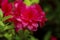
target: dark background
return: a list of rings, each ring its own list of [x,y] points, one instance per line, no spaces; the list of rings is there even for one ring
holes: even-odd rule
[[[39,40],[43,40],[43,39],[45,35],[48,31],[51,31],[53,33],[50,35],[57,36],[55,37],[59,39],[56,40],[60,40],[60,0],[40,0],[40,3],[39,4],[43,7],[41,8],[45,11],[46,15],[46,18],[47,16],[48,20],[43,28],[38,28],[38,29],[35,33],[34,31],[34,36],[38,38]]]

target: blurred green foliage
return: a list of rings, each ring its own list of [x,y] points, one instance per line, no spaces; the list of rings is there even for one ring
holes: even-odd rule
[[[41,3],[39,3],[43,6],[42,7],[46,13],[46,17],[48,18],[48,22],[46,23],[46,27],[44,27],[48,29],[46,30],[51,30],[53,34],[59,38],[60,38],[60,0],[41,0]],[[47,25],[48,25],[48,26],[47,27]]]
[[[13,23],[12,22],[9,26],[9,23],[8,23],[3,22],[10,18],[12,17],[10,16],[3,17],[3,13],[1,9],[0,10],[0,38],[3,37],[7,38],[8,40],[12,40],[12,39],[15,34],[14,27]]]
[[[29,32],[31,31],[25,30],[26,31],[20,30],[16,35],[16,40],[39,40],[35,38],[34,39],[33,33]]]
[[[24,0],[24,3],[28,6],[32,5],[34,3],[39,3],[39,0]]]

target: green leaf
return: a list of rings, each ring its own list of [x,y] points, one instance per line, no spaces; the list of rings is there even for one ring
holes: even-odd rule
[[[0,18],[3,17],[3,13],[1,9],[0,10]]]
[[[48,31],[44,37],[44,40],[49,40],[51,36],[51,31]]]
[[[27,40],[39,40],[34,37],[34,36],[30,36],[30,39]]]
[[[10,2],[14,2],[14,0],[7,0]]]
[[[0,26],[5,26],[3,22],[1,20],[0,22]]]
[[[12,34],[6,33],[5,32],[4,37],[5,37],[9,40],[12,40]]]
[[[5,26],[3,30],[5,31],[5,30],[9,29],[9,26]]]
[[[39,3],[39,0],[24,0],[24,3],[28,6],[29,6],[35,3]]]
[[[5,16],[2,20],[3,21],[5,21],[9,19],[9,18],[13,18],[12,17],[10,14],[9,16]]]
[[[0,37],[3,37],[2,33],[1,35],[0,33]]]
[[[24,35],[26,35],[26,36],[29,35],[31,33],[27,30],[24,31]],[[28,34],[26,35],[26,34]]]
[[[31,34],[32,33],[28,30],[25,30],[24,32],[24,36],[26,40],[28,40]]]
[[[41,1],[37,0],[32,0],[33,3],[39,3]]]
[[[33,3],[29,0],[24,0],[24,3],[28,6],[29,6]]]
[[[20,38],[17,34],[15,37],[15,40],[20,40]]]
[[[13,24],[9,25],[5,25],[4,32],[6,30],[13,29],[14,29],[14,28]]]

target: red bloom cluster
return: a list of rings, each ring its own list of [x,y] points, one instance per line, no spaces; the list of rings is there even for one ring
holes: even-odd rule
[[[12,5],[12,3],[9,3],[8,0],[6,0],[2,2],[2,6],[1,7],[4,13],[4,16],[10,15],[14,16],[8,21],[10,21],[14,22],[16,30],[19,31],[17,30],[28,29],[34,31],[36,31],[38,26],[38,22],[39,22],[41,27],[45,24],[44,23],[46,20],[45,14],[40,6],[41,5],[35,4],[31,4],[33,5],[27,6],[22,0],[18,1],[15,1],[13,4],[15,5]]]
[[[2,5],[1,3],[1,7],[4,13],[4,17],[5,16],[11,15],[10,14],[12,10],[12,4],[7,1],[9,0],[3,0]]]

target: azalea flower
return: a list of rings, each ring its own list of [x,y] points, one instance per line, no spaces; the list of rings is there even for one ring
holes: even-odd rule
[[[7,16],[11,14],[12,8],[12,4],[7,1],[9,0],[5,0],[3,1],[2,2],[1,7],[4,13],[4,16]]]
[[[9,19],[9,21],[13,22],[15,27],[15,29],[16,31],[23,30],[27,29],[31,31],[36,31],[38,27],[38,21],[39,23],[41,28],[43,26],[46,20],[46,17],[44,16],[46,16],[40,5],[36,4],[35,3],[30,5],[31,6],[26,5],[22,0],[15,1],[13,7],[12,4],[7,1],[9,0],[6,0],[2,2],[2,9],[4,13],[4,16],[12,15],[13,17]]]
[[[15,17],[16,21],[15,20],[16,24],[15,22],[16,25],[15,25],[17,29],[20,29],[18,30],[23,29],[28,29],[34,31],[36,31],[38,27],[38,23],[39,21],[41,28],[44,24],[44,23],[46,20],[45,14],[41,8],[38,4],[36,4],[29,6],[25,5],[22,1],[22,3],[16,3],[15,6],[16,10],[15,13]],[[19,22],[16,22],[17,20]],[[21,25],[21,26],[20,27],[20,25]]]

